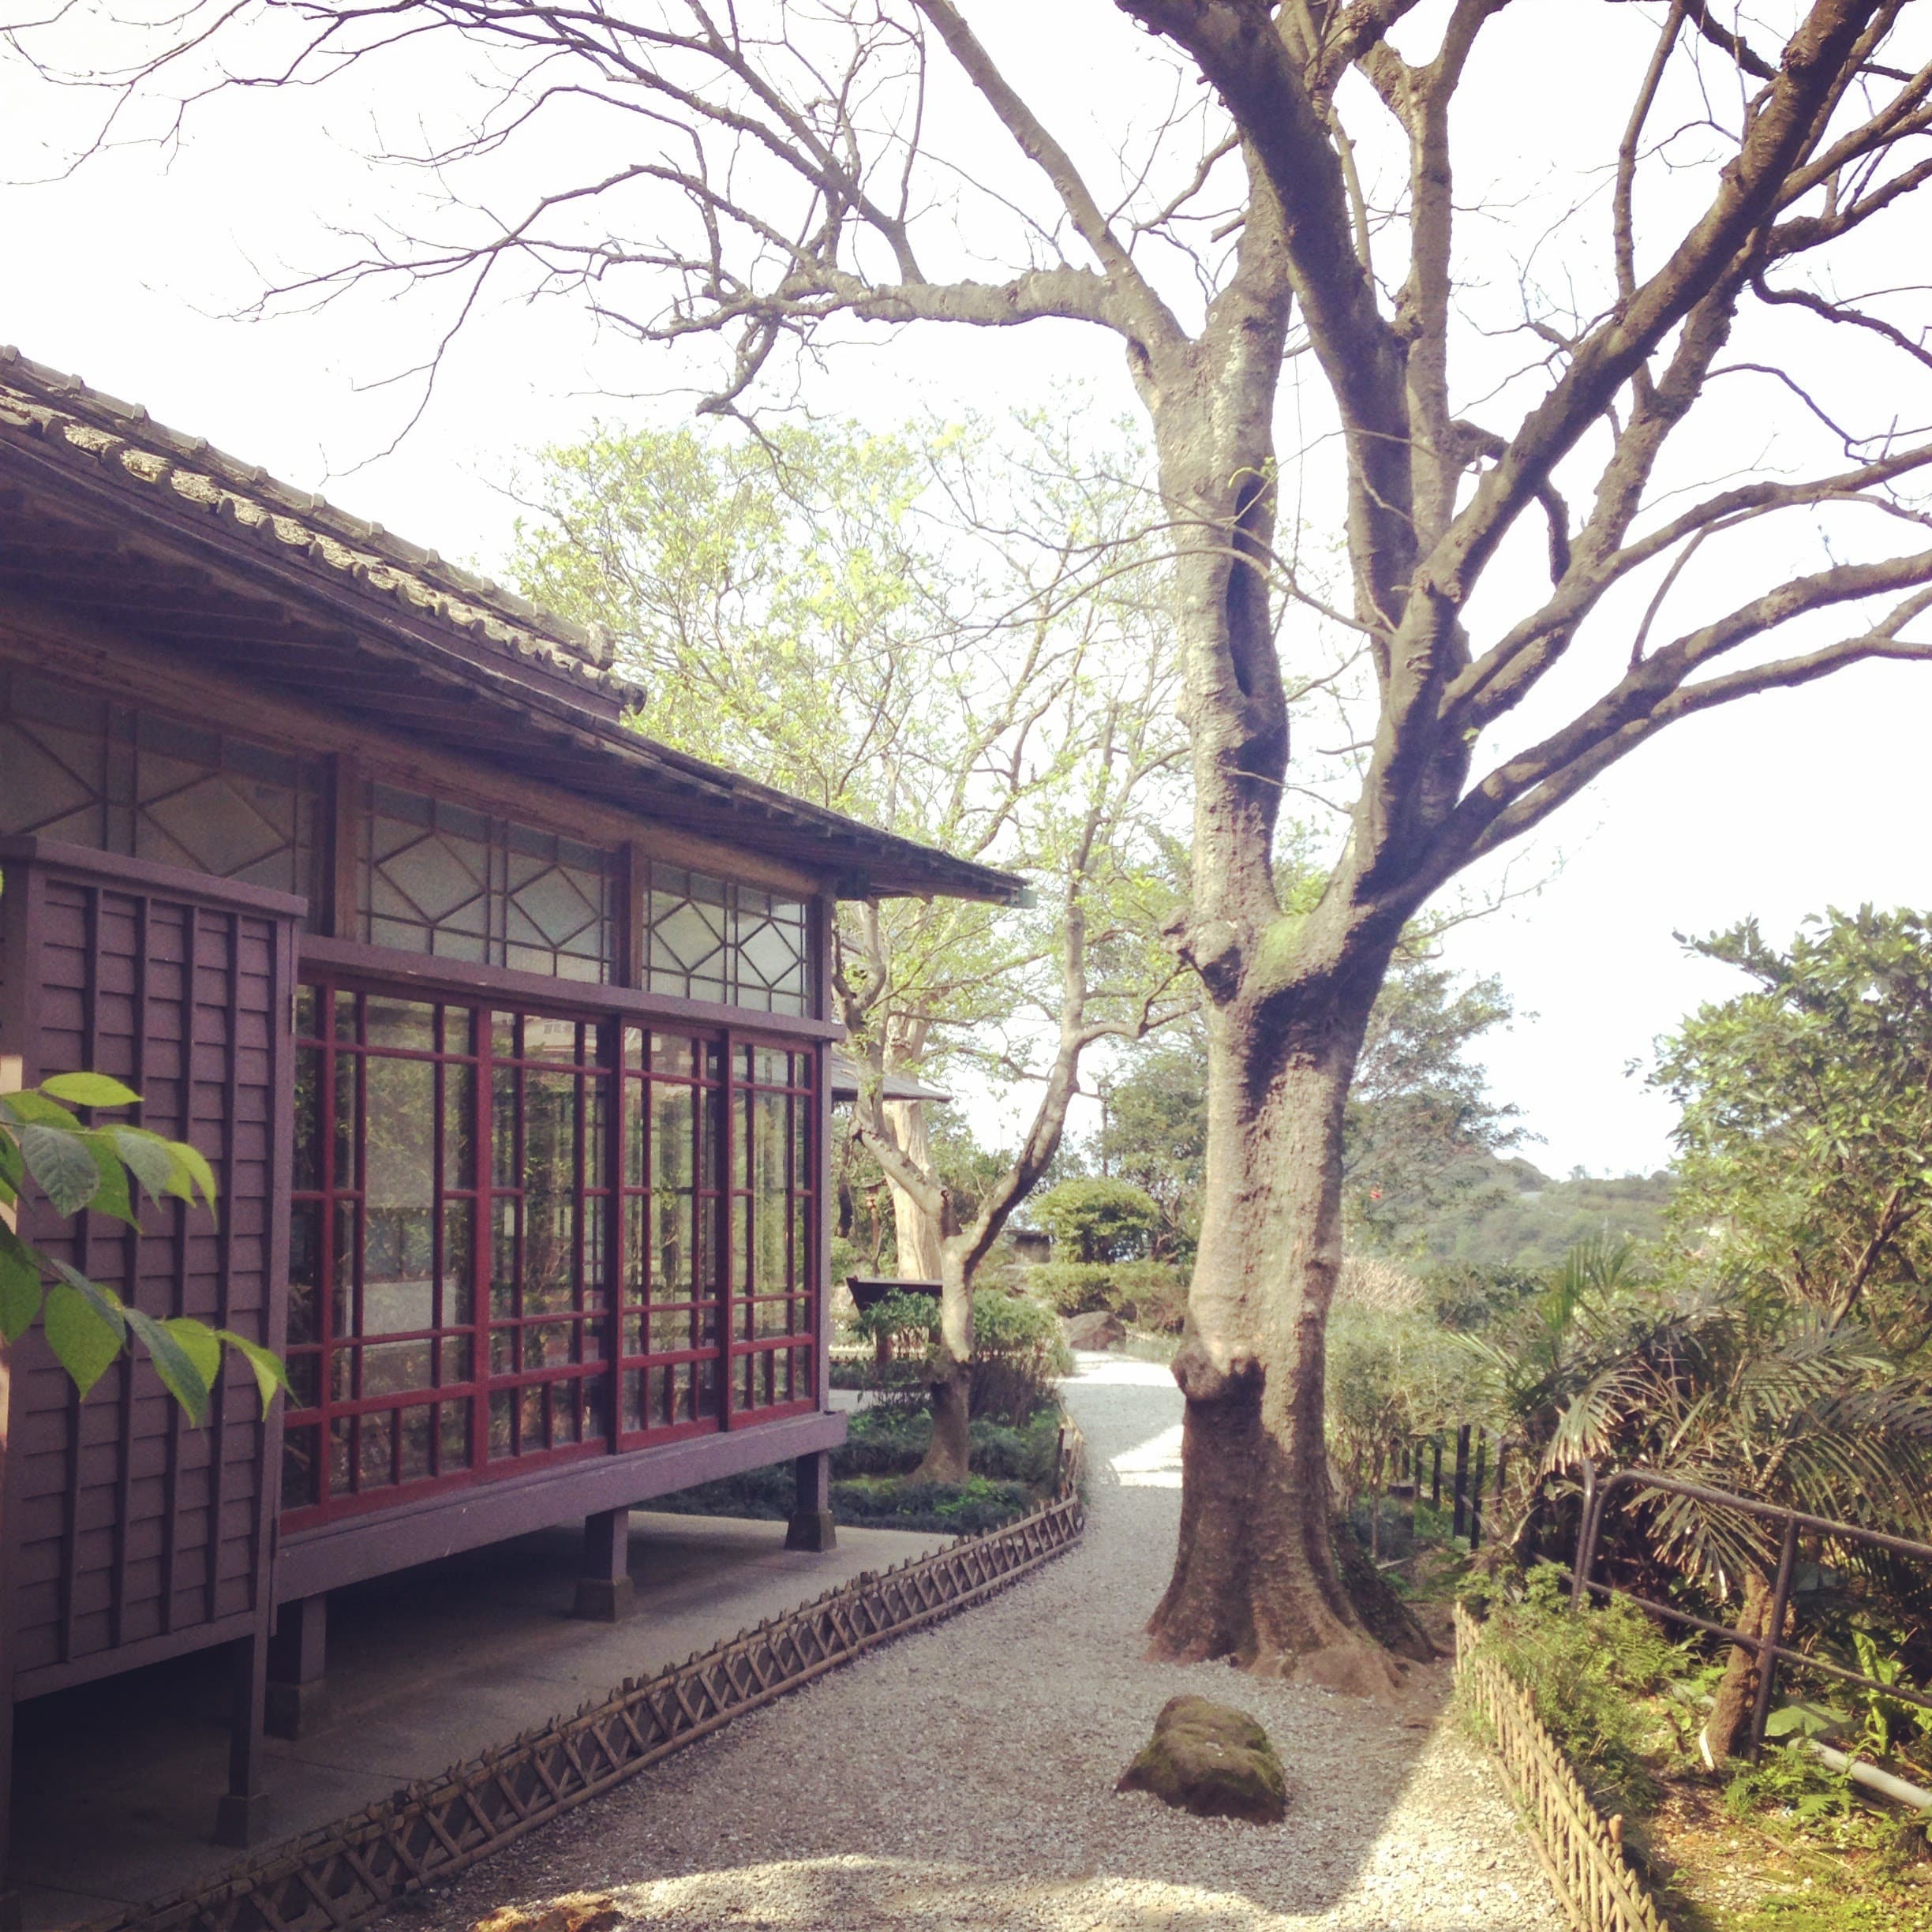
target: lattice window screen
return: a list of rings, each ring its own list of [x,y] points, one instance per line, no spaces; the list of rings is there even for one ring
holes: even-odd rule
[[[767,1012],[803,1016],[811,1010],[808,909],[804,902],[680,867],[654,863],[650,868],[646,983],[647,990],[678,997],[720,1002]]]
[[[19,672],[0,672],[0,833],[47,837],[315,899],[321,776],[319,765],[245,740],[128,708]]]

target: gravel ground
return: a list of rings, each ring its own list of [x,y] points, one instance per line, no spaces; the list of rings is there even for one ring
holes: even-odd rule
[[[632,1926],[838,1932],[896,1926],[923,1932],[1301,1932],[1346,1926],[1385,1932],[1560,1932],[1563,1923],[1491,1765],[1444,1713],[1446,1666],[1423,1672],[1390,1707],[1243,1676],[1224,1667],[1142,1663],[1142,1625],[1167,1575],[1178,1518],[1179,1395],[1163,1368],[1089,1357],[1067,1395],[1088,1440],[1094,1508],[1082,1545],[988,1604],[893,1646],[726,1729],[526,1840],[390,1923],[456,1932],[496,1907],[584,1889],[612,1892]],[[1276,1828],[1193,1818],[1112,1788],[1166,1698],[1187,1690],[1248,1708],[1268,1728],[1294,1793],[1288,1819]]]

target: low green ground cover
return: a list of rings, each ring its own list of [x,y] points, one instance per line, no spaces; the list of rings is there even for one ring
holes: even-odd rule
[[[1875,1800],[1818,1758],[1806,1743],[1806,1714],[1825,1707],[1792,1701],[1773,1717],[1781,1733],[1754,1765],[1735,1761],[1715,1777],[1702,1765],[1697,1742],[1722,1668],[1694,1640],[1673,1641],[1646,1614],[1627,1602],[1571,1612],[1563,1578],[1547,1564],[1521,1579],[1480,1578],[1468,1593],[1488,1617],[1485,1642],[1530,1694],[1538,1713],[1604,1811],[1623,1817],[1625,1844],[1683,1932],[1932,1932],[1932,1870],[1923,1814]],[[1856,1725],[1862,1714],[1834,1705],[1830,1709]]]
[[[1050,1497],[1055,1481],[1062,1412],[1050,1402],[1018,1428],[984,1417],[971,1423],[972,1475],[963,1484],[947,1485],[911,1480],[930,1442],[931,1421],[927,1412],[888,1407],[862,1409],[851,1417],[848,1441],[833,1454],[832,1508],[837,1522],[955,1535],[974,1533],[1002,1526],[1030,1512]],[[657,1500],[652,1507],[677,1513],[782,1520],[792,1511],[793,1484],[790,1467],[780,1465],[696,1487]]]

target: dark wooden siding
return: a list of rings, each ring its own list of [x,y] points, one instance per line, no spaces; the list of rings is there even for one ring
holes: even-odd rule
[[[9,1007],[27,1036],[0,1043],[26,1054],[28,1081],[84,1067],[115,1076],[144,1095],[140,1124],[198,1147],[219,1181],[218,1213],[170,1201],[144,1209],[140,1234],[97,1214],[65,1223],[42,1209],[28,1231],[38,1244],[159,1317],[186,1314],[279,1346],[277,1189],[283,1147],[294,902],[103,857],[65,863],[43,852],[25,866],[9,860],[0,917],[26,927],[9,934]],[[122,1359],[82,1401],[34,1331],[14,1350],[6,1506],[14,1684],[19,1695],[125,1666],[127,1649],[157,1656],[246,1633],[265,1606],[269,1586],[265,1475],[272,1448],[251,1376],[231,1357],[204,1429],[189,1426],[145,1360]]]

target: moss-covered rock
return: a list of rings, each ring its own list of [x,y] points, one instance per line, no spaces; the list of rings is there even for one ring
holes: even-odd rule
[[[1117,1781],[1118,1792],[1148,1791],[1170,1805],[1201,1816],[1226,1816],[1260,1823],[1279,1822],[1288,1810],[1289,1793],[1285,1773],[1263,1726],[1249,1713],[1193,1695],[1171,1698],[1156,1718],[1153,1736]]]

